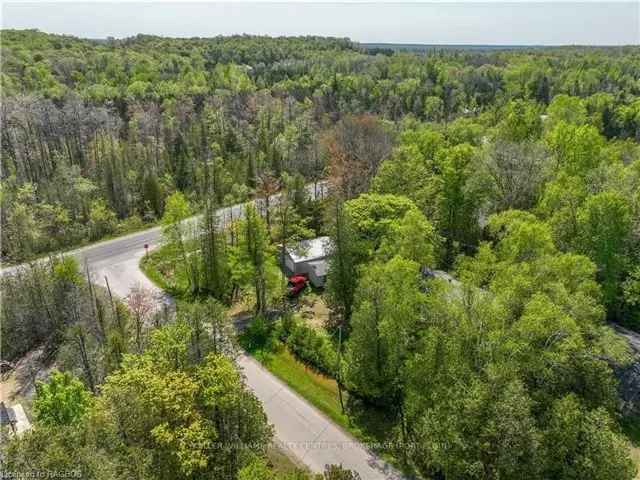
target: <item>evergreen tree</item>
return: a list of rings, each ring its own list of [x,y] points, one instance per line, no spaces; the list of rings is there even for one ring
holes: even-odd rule
[[[151,211],[156,218],[160,218],[163,213],[163,199],[162,192],[156,175],[154,171],[149,171],[144,175],[143,198],[146,209],[147,207]]]
[[[330,214],[333,218],[331,237],[332,241],[326,288],[329,299],[340,315],[340,324],[348,328],[353,306],[355,288],[358,278],[356,266],[358,255],[357,239],[350,219],[345,211],[343,203],[338,197],[331,206]]]

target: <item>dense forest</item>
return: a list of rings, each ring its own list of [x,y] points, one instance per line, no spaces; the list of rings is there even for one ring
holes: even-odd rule
[[[38,31],[2,31],[2,206],[2,255],[6,260],[21,261],[46,252],[138,228],[161,217],[166,197],[178,189],[200,204],[205,165],[215,170],[217,202],[241,202],[256,192],[263,172],[300,174],[308,179],[323,176],[328,153],[327,138],[336,122],[348,115],[375,114],[393,135],[403,129],[402,118],[431,122],[468,137],[455,139],[478,145],[507,115],[534,123],[506,127],[527,130],[507,132],[502,142],[530,140],[534,143],[541,137],[542,125],[535,117],[558,95],[572,96],[556,106],[556,120],[582,126],[599,139],[635,139],[639,134],[638,49],[568,49],[517,51],[434,51],[427,55],[372,55],[346,39],[303,38],[223,37],[211,39],[172,39],[144,36],[121,40],[93,41],[36,32]],[[613,147],[623,151],[626,144],[617,142]]]
[[[34,405],[40,425],[33,435],[9,446],[16,469],[35,461],[46,468],[59,452],[71,452],[93,478],[274,478],[264,462],[265,452],[210,450],[209,438],[266,444],[272,435],[259,404],[232,367],[237,346],[224,308],[240,300],[251,303],[256,319],[244,338],[244,348],[285,348],[297,358],[335,381],[351,397],[390,414],[395,450],[388,452],[406,472],[432,479],[632,479],[636,472],[622,428],[630,413],[620,401],[616,371],[631,361],[627,345],[611,328],[612,322],[640,331],[640,48],[431,49],[423,52],[396,52],[383,48],[367,49],[347,39],[239,36],[184,40],[145,36],[97,41],[26,31],[2,31],[2,257],[11,263],[158,223],[163,226],[165,245],[144,262],[155,279],[179,299],[176,322],[150,312],[148,295],[138,290],[122,305],[86,281],[77,264],[54,259],[2,279],[2,290],[19,292],[2,304],[2,348],[14,359],[44,342],[66,372],[42,386]],[[326,288],[322,294],[332,313],[322,328],[311,328],[283,300],[284,280],[278,265],[285,247],[301,239],[327,234],[333,240]],[[260,197],[263,208],[247,208],[244,219],[222,226],[215,215],[217,207]],[[71,417],[51,420],[46,400],[53,385],[74,399]],[[328,198],[311,199],[304,185],[327,180]],[[180,222],[196,213],[204,213],[196,236]],[[330,466],[325,478],[348,479],[356,475]],[[130,460],[140,453],[146,461],[136,470]],[[168,391],[181,392],[174,405],[166,399]],[[281,201],[269,206],[275,192]]]

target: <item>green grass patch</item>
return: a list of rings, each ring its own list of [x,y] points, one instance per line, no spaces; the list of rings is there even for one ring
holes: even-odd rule
[[[282,449],[274,444],[268,447],[267,452],[267,457],[268,465],[274,473],[282,475],[291,475],[294,479],[297,472],[308,472],[308,469],[304,465],[290,456]]]
[[[143,272],[154,284],[174,297],[179,299],[189,297],[189,292],[187,274],[184,268],[181,267],[182,263],[173,251],[164,244],[150,253],[144,256],[140,262],[140,267]]]
[[[632,444],[630,454],[632,459],[638,468],[638,472],[635,478],[640,479],[640,416],[629,416],[622,419],[620,423],[622,430]]]
[[[271,372],[304,397],[333,420],[348,430],[350,426],[349,417],[341,412],[337,384],[335,380],[316,372],[310,367],[297,360],[284,346],[280,345],[277,351],[259,357],[260,362],[268,368]],[[346,394],[342,397],[346,400]]]

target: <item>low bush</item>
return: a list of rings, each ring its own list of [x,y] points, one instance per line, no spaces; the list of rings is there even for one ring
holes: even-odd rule
[[[277,350],[279,342],[272,323],[260,316],[255,318],[242,334],[239,339],[241,345],[245,350],[253,355],[267,353]]]
[[[133,215],[119,222],[116,228],[116,234],[120,235],[138,231],[151,226],[144,222],[142,218],[138,215]]]
[[[325,332],[307,325],[299,317],[289,314],[283,317],[275,323],[261,317],[256,317],[240,337],[240,344],[246,351],[255,356],[260,357],[279,351],[285,346],[298,359],[319,372],[335,378],[338,360],[337,351],[328,334]]]
[[[337,364],[337,352],[328,334],[323,331],[309,326],[297,317],[293,315],[287,315],[280,322],[278,336],[299,359],[311,365],[320,371],[331,376],[335,376]]]

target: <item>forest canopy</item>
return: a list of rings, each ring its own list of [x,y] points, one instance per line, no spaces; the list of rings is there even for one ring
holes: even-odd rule
[[[72,452],[72,440],[99,454],[86,471],[99,472],[99,458],[110,456],[107,471],[142,479],[156,469],[163,478],[268,478],[265,453],[211,453],[206,439],[270,441],[271,432],[261,408],[233,367],[234,337],[225,309],[240,298],[254,307],[249,333],[290,353],[331,380],[351,398],[384,411],[391,419],[395,461],[425,479],[630,479],[636,474],[620,420],[624,413],[617,375],[629,364],[629,349],[610,323],[640,330],[640,47],[596,47],[399,51],[372,48],[339,38],[242,36],[174,39],[142,35],[124,39],[88,40],[33,31],[3,30],[2,35],[2,260],[17,262],[160,223],[165,243],[142,262],[180,299],[176,322],[150,313],[151,298],[139,289],[130,295],[128,309],[85,281],[78,266],[56,258],[2,278],[2,288],[18,292],[2,305],[3,349],[14,359],[43,344],[68,356],[77,379],[57,373],[39,392],[37,432],[11,446],[17,465],[46,465],[50,455],[41,448],[51,434],[53,390],[82,400],[69,407],[50,451]],[[323,326],[309,326],[289,310],[280,265],[286,247],[304,238],[331,236],[326,286],[320,294],[331,312]],[[174,389],[173,381],[181,384],[180,411],[168,426],[154,412]],[[217,208],[259,199],[228,225],[218,221]],[[204,217],[195,234],[182,221],[199,212]],[[309,195],[310,185],[328,184],[327,199]],[[191,457],[183,446],[190,436],[203,443]],[[142,453],[145,468],[134,473],[130,459]],[[237,417],[247,430],[225,429]],[[95,443],[103,433],[111,444]]]
[[[218,204],[243,201],[256,192],[261,174],[289,172],[311,180],[324,176],[327,159],[368,155],[364,168],[364,188],[406,119],[446,125],[449,142],[477,145],[493,128],[499,130],[495,145],[514,151],[512,143],[538,139],[544,127],[562,123],[546,142],[561,162],[563,141],[576,127],[587,148],[597,148],[605,140],[637,139],[640,134],[640,87],[638,83],[639,50],[632,48],[571,48],[477,51],[431,50],[422,55],[413,53],[378,54],[346,39],[311,37],[269,37],[243,36],[177,39],[141,35],[124,39],[90,40],[26,30],[3,30],[2,35],[2,255],[6,260],[19,261],[50,251],[144,227],[162,217],[165,199],[178,189],[201,207],[203,184],[211,175]],[[367,143],[344,142],[345,134],[358,133],[352,121],[336,131],[332,127],[343,117],[368,114],[389,121],[387,126],[362,125],[357,136]],[[535,188],[523,202],[529,207],[536,192]],[[621,155],[630,150],[623,143],[616,146]],[[541,153],[531,146],[531,153],[533,163]],[[330,172],[339,173],[340,162],[335,161]],[[370,143],[375,148],[371,153],[362,148]]]

